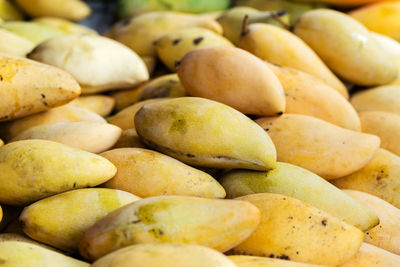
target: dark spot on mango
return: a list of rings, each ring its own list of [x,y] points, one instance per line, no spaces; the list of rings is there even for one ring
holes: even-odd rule
[[[172,43],[174,46],[178,44],[180,44],[178,43],[182,40],[179,38],[178,39],[174,39]]]
[[[178,68],[180,66],[181,62],[182,61],[176,60],[175,60],[174,64],[175,68]]]
[[[321,222],[322,225],[325,226],[327,225],[327,219],[323,219]]]
[[[194,45],[198,45],[205,39],[203,37],[199,37],[195,39],[194,38],[193,43]]]
[[[277,115],[279,116],[283,114],[283,112],[278,112]]]

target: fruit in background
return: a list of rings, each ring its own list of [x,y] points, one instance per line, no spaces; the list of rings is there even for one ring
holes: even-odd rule
[[[7,55],[25,57],[35,46],[35,44],[27,39],[24,38],[18,35],[4,29],[0,29],[0,53],[9,54]]]
[[[93,34],[97,35],[98,33],[94,30],[85,26],[75,23],[72,22],[65,19],[54,17],[41,17],[33,19],[35,20],[32,21],[35,22],[51,27],[55,28],[62,31],[66,34]]]
[[[47,16],[58,17],[75,21],[83,19],[90,15],[91,11],[89,6],[84,2],[80,0],[16,0],[17,4],[31,17],[40,17]]]
[[[190,0],[117,0],[117,12],[119,17],[123,19],[138,15],[138,14],[147,12],[156,11],[175,11],[187,13],[203,13],[224,10],[228,8],[230,4],[230,0],[198,0],[194,1]]]
[[[199,16],[175,12],[152,12],[150,13],[146,13],[133,18],[122,21],[113,26],[107,36],[116,40],[124,44],[132,49],[140,56],[156,56],[156,48],[154,44],[157,40],[166,34],[183,28],[200,27],[208,29],[220,34],[222,34],[222,26],[214,20],[206,17]]]
[[[146,148],[145,146],[140,140],[139,136],[138,136],[135,128],[131,128],[133,129],[128,129],[123,131],[120,138],[114,146],[113,148],[115,149],[118,148]]]
[[[156,42],[156,46],[157,54],[160,59],[168,68],[171,72],[176,72],[176,66],[188,52],[201,47],[210,46],[218,46],[233,47],[233,44],[229,40],[218,34],[214,32],[204,28],[195,27],[197,28],[186,28],[169,33],[165,35]]]
[[[14,7],[9,1],[10,0],[0,0],[0,19],[7,21],[8,20],[22,20],[23,18],[22,14],[19,11],[19,10]]]
[[[380,111],[394,113],[400,115],[400,86],[389,85],[387,86],[382,86],[361,91],[354,94],[351,99],[351,103],[357,111],[361,112],[366,111]]]
[[[20,36],[32,42],[36,45],[40,44],[42,42],[54,37],[60,36],[66,34],[62,31],[49,26],[34,22],[18,21],[11,21],[5,22],[0,24],[0,28],[4,29]]]
[[[183,98],[167,99],[145,105],[135,114],[135,124],[137,132],[144,143],[187,164],[204,167],[219,168],[241,168],[259,170],[266,170],[274,168],[276,163],[276,153],[274,145],[266,132],[259,126],[243,114],[232,108],[221,103],[199,97],[181,97]]]
[[[317,55],[307,44],[298,37],[290,32],[281,28],[272,25],[257,23],[249,25],[240,39],[239,43],[239,47],[252,53],[258,57],[271,63],[296,69],[308,73],[317,77],[347,98],[348,98],[348,93],[346,88],[342,82],[338,79]]]
[[[96,93],[109,90],[127,88],[134,86],[149,79],[148,71],[145,65],[139,56],[127,47],[122,44],[111,39],[95,35],[65,35],[47,41],[42,43],[33,50],[28,56],[32,59],[58,67],[72,74],[81,85],[83,94]]]
[[[86,108],[98,114],[103,117],[108,116],[112,111],[115,105],[115,101],[112,97],[104,95],[97,95],[81,96],[68,103],[68,105],[76,106]]]
[[[228,256],[229,259],[235,263],[237,267],[328,267],[324,265],[319,265],[302,263],[285,260],[278,259],[266,257],[249,256],[241,255],[231,255],[233,256]]]
[[[284,23],[289,23],[289,17],[286,13],[286,11],[281,12],[277,11],[268,11],[262,12],[256,9],[249,7],[235,7],[226,11],[219,16],[217,20],[221,25],[223,29],[223,35],[233,43],[236,45],[238,45],[242,29],[244,17],[248,14],[248,24],[257,23],[266,23],[271,24],[277,26],[284,27],[277,19],[278,16]]]
[[[345,129],[319,119],[309,116],[294,114],[285,114],[279,117],[274,117],[257,119],[256,122],[266,130],[276,147],[279,161],[290,163],[307,169],[328,180],[335,179],[353,173],[366,165],[371,160],[378,149],[380,142],[379,138],[373,135],[358,132]]]
[[[357,201],[353,199],[324,179],[315,174],[300,167],[290,164],[281,162],[277,162],[276,168],[267,172],[262,172],[243,170],[234,170],[222,175],[220,181],[230,199],[246,195],[261,193],[272,193],[284,195],[298,199],[330,214],[358,228],[363,231],[370,229],[379,223],[379,219],[371,209]]]
[[[346,7],[359,6],[371,3],[387,1],[399,1],[397,0],[297,0],[295,1],[306,2],[317,2],[329,4]]]
[[[366,243],[362,243],[360,250],[356,253],[354,257],[345,263],[339,266],[342,267],[395,267],[400,266],[400,256]]]
[[[263,116],[271,116],[282,113],[285,109],[285,95],[280,81],[264,62],[255,56],[241,49],[234,47],[213,46],[196,49],[185,55],[178,68],[178,75],[183,86],[189,95],[211,99],[223,103],[232,107],[245,114],[249,114]]]
[[[235,3],[236,6],[246,6],[255,8],[262,11],[286,11],[289,16],[290,24],[293,25],[296,21],[303,13],[313,9],[326,7],[326,4],[316,3],[299,3],[298,1],[284,0],[237,0]]]
[[[337,11],[325,9],[319,9],[304,13],[295,24],[294,33],[304,40],[324,61],[334,72],[344,79],[357,85],[368,86],[380,85],[389,83],[396,79],[399,70],[396,61],[390,57],[390,54],[382,49],[378,43],[366,28],[356,20],[345,14]]]

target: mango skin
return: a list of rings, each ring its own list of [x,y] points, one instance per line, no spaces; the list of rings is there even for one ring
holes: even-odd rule
[[[395,267],[400,266],[400,256],[366,243],[363,243],[361,247],[359,252],[350,260],[343,264],[339,267]]]
[[[234,262],[237,266],[238,267],[324,267],[326,265],[319,265],[309,264],[294,262],[272,258],[266,257],[249,256],[241,255],[234,255],[232,256],[228,256],[228,258]]]
[[[343,13],[337,11],[325,9],[317,9],[303,14],[296,23],[294,33],[304,40],[324,61],[337,75],[350,82],[358,85],[367,86],[381,85],[389,83],[396,79],[398,71],[397,61],[396,63],[386,51],[382,50],[378,43],[363,25],[351,17]]]
[[[266,256],[313,264],[324,264],[332,266],[336,266],[349,260],[360,248],[363,238],[363,232],[356,228],[329,214],[296,199],[278,194],[263,193],[244,196],[236,199],[239,200],[248,201],[258,207],[261,213],[260,223],[256,229],[249,238],[233,249],[234,253],[258,256]]]
[[[342,190],[347,194],[367,206],[377,214],[379,218],[379,224],[373,228],[368,230],[365,234],[364,242],[368,243],[386,250],[396,254],[400,256],[400,249],[398,245],[400,241],[400,210],[387,202],[373,195],[358,191],[352,190]]]
[[[90,264],[64,255],[42,247],[24,242],[18,241],[7,241],[3,242],[0,242],[0,260],[4,267],[25,266],[34,266],[53,267],[56,262],[57,267],[89,267]]]
[[[114,108],[115,104],[115,102],[114,98],[109,96],[103,95],[90,95],[86,96],[81,96],[68,103],[68,105],[76,106],[86,108],[98,114],[103,117],[107,116],[111,113]]]
[[[379,219],[375,213],[369,208],[358,201],[356,201],[324,179],[300,167],[286,163],[277,162],[276,168],[267,172],[261,172],[242,170],[233,170],[221,176],[220,182],[225,189],[229,198],[234,198],[246,195],[261,193],[272,193],[285,195],[302,201],[328,213],[358,228],[363,231],[370,229],[379,223]]]
[[[282,113],[285,109],[285,98],[282,86],[279,80],[273,73],[264,63],[263,61],[251,54],[238,48],[218,46],[212,46],[195,49],[184,56],[178,68],[178,75],[182,84],[189,95],[206,98],[220,102],[230,106],[245,114],[249,114],[263,116],[270,116]],[[243,68],[243,66],[248,66],[248,68]]]
[[[122,133],[120,137],[115,144],[113,148],[115,149],[118,148],[125,148],[132,147],[141,148],[145,148],[145,146],[141,141],[135,129],[133,128],[131,129],[129,129],[122,131]]]
[[[114,164],[118,169],[117,174],[103,185],[105,187],[123,190],[144,198],[147,197],[162,195],[182,195],[213,198],[225,198],[226,193],[222,186],[212,177],[206,173],[186,165],[170,157],[154,151],[138,148],[123,148],[107,151],[100,155]]]
[[[0,55],[0,97],[2,100],[0,107],[0,121],[6,121],[27,116],[33,114],[48,110],[57,106],[60,106],[67,103],[80,95],[81,89],[79,85],[70,74],[56,68],[30,60],[18,57],[4,55]]]
[[[54,17],[49,16],[45,17],[39,17],[34,19],[33,21],[47,26],[55,28],[64,32],[67,34],[87,34],[98,35],[98,33],[94,30],[88,27],[69,21],[70,20]]]
[[[259,170],[267,170],[275,167],[276,159],[276,153],[274,145],[268,135],[257,124],[241,113],[223,104],[207,99],[191,97],[181,97],[183,98],[168,99],[145,105],[135,114],[135,124],[137,132],[145,144],[156,149],[185,163],[198,166],[216,168],[241,168]]]
[[[257,119],[256,122],[266,130],[276,146],[279,161],[290,163],[306,169],[328,180],[336,179],[354,172],[360,169],[370,161],[379,147],[380,143],[380,139],[373,135],[353,131],[345,129],[313,117],[296,114],[285,114],[279,117]]]
[[[0,44],[0,53],[8,54],[8,55],[24,57],[35,47],[34,43],[9,31],[2,29],[0,29],[0,38],[2,41]]]
[[[87,259],[94,260],[120,248],[135,244],[148,243],[175,243],[196,244],[206,246],[224,252],[239,244],[251,234],[259,223],[259,212],[257,208],[248,202],[242,201],[209,199],[183,196],[160,196],[143,199],[127,205],[111,213],[95,224],[86,232],[79,245],[81,255]]]
[[[400,86],[392,85],[387,86],[383,86],[372,88],[358,92],[353,95],[351,99],[351,103],[357,111],[361,112],[364,111],[378,111],[391,112],[400,115]]]
[[[113,189],[97,188],[88,188],[75,190],[56,195],[45,199],[40,200],[24,208],[19,218],[22,223],[24,232],[33,239],[55,247],[64,251],[73,252],[77,251],[79,242],[85,231],[91,227],[94,223],[104,217],[109,213],[140,198],[127,192]]]
[[[135,245],[120,249],[105,256],[93,263],[92,267],[112,267],[110,266],[127,267],[132,266],[132,262],[134,262],[136,267],[146,267],[150,266],[157,267],[237,267],[225,255],[209,248],[201,246],[189,244],[142,244],[140,245]]]
[[[333,184],[341,189],[348,189],[361,191],[378,197],[388,202],[398,208],[400,208],[400,199],[399,194],[400,182],[398,178],[400,174],[400,157],[384,149],[379,148],[370,162],[361,169],[356,172],[344,177],[332,181]]]
[[[0,202],[8,205],[19,206],[26,205],[43,198],[70,190],[98,185],[112,178],[116,172],[116,167],[106,159],[94,154],[65,146],[55,142],[43,140],[24,140],[7,144],[0,148],[0,167],[3,170],[0,175],[0,191],[4,192],[0,195]]]

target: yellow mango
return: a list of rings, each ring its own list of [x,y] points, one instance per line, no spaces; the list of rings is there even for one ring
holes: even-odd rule
[[[364,241],[371,244],[396,254],[400,255],[400,249],[398,245],[400,241],[400,210],[387,202],[377,197],[370,194],[358,191],[352,190],[344,190],[344,192],[362,203],[367,206],[377,214],[379,218],[379,224],[373,228],[368,230],[365,234]]]
[[[324,267],[324,265],[318,265],[301,263],[278,259],[265,257],[250,256],[240,255],[235,255],[231,256],[228,256],[229,259],[234,262],[237,266],[238,267]]]
[[[23,18],[23,17],[19,10],[15,8],[13,4],[11,4],[9,0],[0,0],[0,19],[6,20],[22,20]]]
[[[363,243],[359,251],[352,259],[341,265],[338,267],[395,267],[400,266],[400,256],[366,243]]]
[[[0,167],[2,171],[0,175],[0,202],[8,205],[19,206],[26,205],[43,198],[70,190],[98,185],[105,182],[113,177],[117,171],[115,166],[106,159],[95,154],[69,147],[55,142],[44,140],[24,140],[10,143],[0,148]]]
[[[248,26],[246,31],[242,36],[239,42],[239,47],[248,51],[260,58],[275,64],[296,69],[312,75],[320,79],[343,95],[348,99],[348,93],[346,88],[342,82],[335,76],[313,50],[303,41],[299,37],[284,29],[272,25],[257,23]]]
[[[24,38],[9,31],[0,28],[0,39],[2,40],[0,43],[0,53],[7,54],[11,56],[18,56],[25,57],[35,46],[35,44],[27,39]]]
[[[106,123],[105,119],[99,115],[85,108],[78,107],[66,105],[60,107],[54,108],[47,111],[22,118],[8,122],[0,124],[0,137],[4,138],[6,141],[11,139],[26,130],[34,126],[64,122],[89,121],[102,123]]]
[[[186,92],[179,80],[177,74],[167,74],[156,78],[144,84],[139,87],[130,90],[118,91],[110,95],[115,99],[116,103],[115,107],[116,111],[120,111],[125,108],[138,102],[150,99],[157,98],[162,98],[169,97],[173,98],[186,96]]]
[[[90,7],[84,2],[80,0],[15,0],[18,4],[29,16],[34,17],[38,17],[49,16],[58,17],[71,20],[81,20],[89,16],[91,12]]]
[[[158,40],[157,39],[156,46],[157,54],[161,61],[167,66],[169,70],[175,72],[177,65],[187,53],[195,49],[202,47],[211,46],[232,47],[234,46],[229,40],[222,36],[210,30],[203,28],[197,27],[192,28],[186,28],[175,31],[167,34]]]
[[[115,104],[115,102],[114,98],[109,96],[103,95],[90,95],[86,96],[81,96],[68,103],[68,105],[76,106],[86,108],[98,114],[103,117],[107,116],[111,113],[114,108]]]
[[[37,46],[27,57],[62,69],[70,73],[80,84],[82,88],[82,93],[86,94],[99,92],[116,89],[129,88],[149,79],[149,74],[146,66],[139,56],[130,49],[122,44],[111,39],[95,35],[76,34],[74,35],[66,35],[50,39]]]
[[[234,170],[222,175],[219,181],[225,189],[228,197],[232,198],[259,193],[274,193],[288,196],[300,200],[328,213],[364,231],[376,226],[379,222],[377,215],[371,209],[350,197],[324,179],[300,167],[286,163],[277,162],[276,168],[267,172],[260,172],[244,170]]]
[[[211,18],[176,12],[148,12],[120,22],[113,26],[113,27],[107,35],[112,38],[124,44],[141,56],[156,56],[156,47],[152,44],[165,35],[169,33],[183,28],[200,27],[208,29],[220,34],[222,33],[222,29],[221,25]]]
[[[91,267],[106,267],[110,266],[121,267],[131,267],[133,262],[136,267],[146,267],[150,266],[155,267],[237,267],[225,255],[207,247],[189,244],[142,244],[140,245],[135,245],[120,249],[105,256],[96,261]]]
[[[64,32],[67,34],[90,34],[97,35],[98,33],[94,30],[88,27],[84,26],[80,24],[74,23],[66,19],[54,17],[39,17],[32,20],[35,22],[55,28]]]
[[[138,134],[143,142],[151,147],[190,165],[212,168],[239,168],[259,170],[267,170],[275,167],[276,159],[276,150],[268,134],[259,126],[247,117],[236,110],[221,103],[202,98],[192,97],[182,97],[173,99],[168,99],[144,105],[135,115],[135,126]]]
[[[34,126],[24,131],[12,139],[11,142],[14,141],[34,139],[38,139],[54,141],[72,147],[87,151],[93,153],[100,153],[109,149],[114,146],[123,131],[118,127],[110,124],[98,122],[80,121],[82,122],[64,122]]]
[[[364,167],[372,158],[379,147],[380,143],[379,138],[373,135],[358,132],[345,129],[319,119],[309,116],[294,114],[285,114],[279,117],[267,118],[262,118],[255,121],[266,130],[276,147],[277,151],[277,160],[297,165],[311,171],[320,176],[328,180],[335,179],[352,173]]]
[[[298,1],[305,2],[318,2],[331,4],[337,6],[350,7],[354,6],[358,6],[376,2],[389,1],[387,2],[394,1],[398,1],[396,0],[300,0]]]
[[[206,173],[186,165],[170,157],[154,151],[138,148],[123,148],[107,151],[100,155],[114,164],[118,169],[117,174],[103,185],[105,187],[123,190],[144,198],[147,197],[162,195],[182,195],[215,198],[224,198],[226,194],[222,186],[212,177]]]
[[[96,188],[80,189],[67,192],[40,200],[24,208],[19,218],[22,223],[24,232],[33,239],[44,243],[65,251],[72,252],[77,251],[79,242],[85,231],[91,227],[94,223],[104,217],[111,212],[140,198],[127,192],[113,189]]]
[[[62,105],[74,99],[80,94],[81,90],[77,82],[67,73],[54,67],[29,60],[24,58],[4,55],[0,55],[0,97],[1,101],[0,108],[0,122],[10,120],[45,111],[51,108]]]
[[[282,86],[279,80],[275,75],[264,63],[264,62],[253,55],[241,49],[232,47],[214,46],[196,49],[185,55],[178,68],[178,76],[183,86],[189,95],[211,99],[228,105],[236,109],[245,114],[250,114],[264,116],[269,116],[282,113],[285,109],[285,98]]]
[[[0,243],[2,242],[13,241],[24,242],[42,247],[43,248],[57,252],[62,253],[61,251],[57,249],[38,242],[34,240],[23,234],[13,233],[1,233],[0,236]]]
[[[267,63],[268,67],[273,71],[280,81],[284,90],[286,99],[286,108],[285,113],[290,113],[307,115],[315,117],[326,121],[341,127],[357,131],[361,131],[361,124],[357,113],[348,101],[334,89],[313,76],[303,72],[287,67],[282,67]]]
[[[259,210],[253,205],[245,201],[212,199],[183,196],[160,196],[143,199],[127,205],[111,213],[91,227],[85,234],[79,245],[81,255],[87,259],[94,260],[120,248],[135,244],[150,243],[182,243],[203,245],[224,252],[239,244],[251,234],[259,223]]]
[[[136,114],[144,105],[158,102],[162,100],[162,98],[156,98],[154,99],[150,99],[138,102],[134,104],[123,109],[109,119],[109,123],[113,124],[119,127],[124,130],[135,128],[134,118]]]
[[[379,137],[381,141],[381,147],[399,156],[400,156],[400,141],[399,137],[400,131],[400,114],[378,111],[367,111],[365,112],[360,112],[359,115],[361,120],[362,128],[363,132],[375,135]]]
[[[140,140],[139,136],[138,136],[135,128],[131,128],[133,129],[129,129],[122,131],[122,133],[120,137],[115,144],[113,148],[123,148],[128,147],[145,148],[145,146]]]
[[[316,9],[305,13],[299,18],[295,24],[294,33],[304,40],[315,51],[334,72],[342,78],[350,82],[358,85],[367,86],[381,85],[389,83],[396,79],[399,70],[396,61],[390,57],[389,53],[383,50],[379,44],[365,27],[355,19],[343,13],[337,11],[326,9]]]
[[[64,255],[42,247],[34,244],[30,244],[26,242],[16,241],[7,241],[3,242],[0,242],[0,261],[4,267],[26,266],[31,267],[29,266],[54,267],[55,265],[58,267],[89,267],[90,264]]]
[[[263,193],[244,196],[236,199],[239,200],[248,201],[256,206],[261,211],[261,217],[259,225],[249,238],[233,249],[234,253],[258,256],[268,256],[272,258],[276,258],[314,264],[323,264],[335,266],[345,262],[355,255],[361,245],[363,238],[363,233],[358,229],[327,213],[296,199],[278,194]]]
[[[361,91],[354,94],[351,99],[351,103],[357,111],[379,111],[396,113],[400,116],[400,86],[390,85],[392,86],[382,86]]]
[[[384,149],[378,149],[378,150],[372,160],[364,167],[356,172],[344,177],[331,181],[334,185],[342,189],[349,189],[361,191],[379,197],[400,209],[400,182],[398,178],[400,175],[400,157]]]

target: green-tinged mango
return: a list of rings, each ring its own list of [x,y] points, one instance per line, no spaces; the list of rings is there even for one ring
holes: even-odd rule
[[[237,267],[328,267],[324,265],[307,264],[295,262],[282,259],[271,258],[267,257],[250,256],[242,255],[234,255],[232,256],[228,256],[229,259],[235,263]]]
[[[233,253],[284,259],[313,264],[325,264],[331,266],[336,266],[345,262],[353,257],[359,249],[363,240],[363,232],[351,225],[346,223],[330,214],[316,208],[296,199],[290,197],[277,194],[261,193],[241,197],[236,200],[248,201],[256,206],[261,211],[261,217],[259,225],[249,238],[233,249]]]
[[[214,168],[239,168],[259,170],[274,169],[276,161],[276,150],[268,134],[259,126],[250,119],[238,111],[223,104],[207,99],[192,97],[181,97],[183,98],[168,99],[144,105],[135,115],[135,124],[137,132],[145,144],[190,165]]]
[[[114,108],[115,104],[115,102],[114,98],[109,96],[103,95],[90,95],[86,96],[81,96],[68,103],[68,105],[76,106],[86,108],[98,114],[103,117],[107,116],[111,113]]]
[[[2,171],[0,175],[0,202],[8,205],[19,206],[30,204],[40,199],[70,190],[87,187],[95,186],[105,182],[113,177],[117,171],[115,166],[106,159],[95,154],[68,147],[62,144],[45,140],[25,140],[10,143],[0,148],[0,168]]]
[[[274,193],[284,195],[298,199],[308,204],[333,215],[358,228],[363,231],[370,229],[378,224],[379,220],[376,214],[366,206],[350,197],[327,181],[311,172],[291,164],[278,162],[276,168],[267,172],[261,172],[242,170],[235,170],[223,175],[220,181],[222,185],[225,189],[229,198],[234,198],[246,195],[261,193]]]
[[[94,30],[85,26],[69,21],[70,20],[54,17],[39,17],[32,20],[35,22],[55,28],[62,31],[66,34],[90,34],[97,35],[98,33]]]
[[[0,43],[0,53],[7,54],[13,56],[18,56],[25,57],[35,46],[35,44],[27,39],[24,38],[7,30],[3,29],[0,28],[0,39],[2,40]]]
[[[154,151],[138,148],[123,148],[107,151],[100,154],[114,164],[117,168],[117,174],[103,185],[105,187],[123,190],[144,198],[147,197],[163,195],[182,195],[203,197],[210,198],[224,198],[226,194],[222,186],[212,177],[206,173],[186,165],[170,157]]]
[[[135,128],[133,128],[131,129],[123,130],[121,135],[119,139],[117,141],[113,148],[125,148],[132,147],[141,148],[145,148],[145,146],[140,140],[139,136],[138,136]]]
[[[337,11],[326,9],[317,9],[303,14],[295,24],[294,33],[304,40],[324,61],[334,72],[342,78],[350,82],[358,85],[367,86],[381,85],[389,83],[396,79],[398,72],[398,66],[396,61],[390,57],[390,54],[381,48],[379,44],[365,27],[355,19],[343,13]]]
[[[396,113],[400,115],[400,85],[392,85],[390,86],[382,86],[361,91],[354,94],[351,99],[351,103],[357,111],[361,112],[364,111],[380,111],[387,112]]]
[[[366,243],[363,243],[359,251],[354,257],[345,263],[338,267],[395,267],[400,266],[400,256],[389,252],[385,250]]]
[[[259,222],[260,211],[253,205],[245,201],[211,199],[183,196],[161,196],[143,199],[127,205],[111,213],[91,227],[85,234],[79,245],[81,255],[87,259],[94,260],[120,248],[135,244],[150,243],[182,243],[203,245],[224,252],[236,246],[248,237],[254,230]]]
[[[380,139],[376,136],[370,134],[362,133],[342,128],[314,117],[296,114],[285,114],[279,117],[262,118],[255,121],[268,133],[276,147],[278,161],[290,163],[307,169],[328,180],[335,179],[352,173],[362,168],[372,159],[380,144]]]

